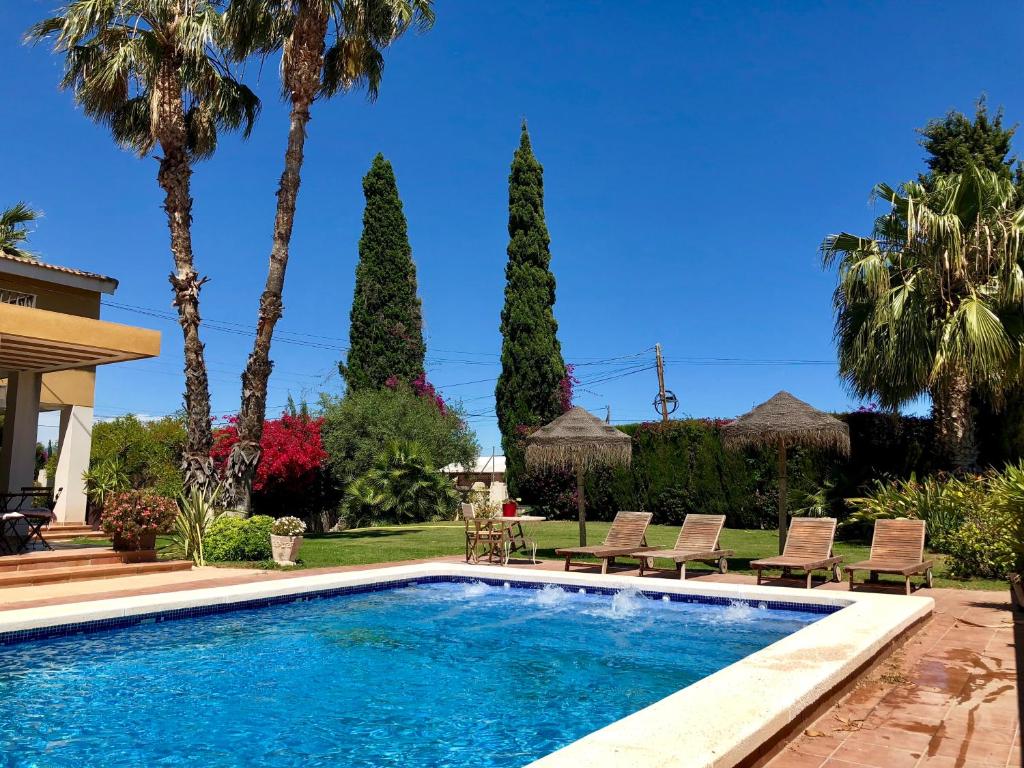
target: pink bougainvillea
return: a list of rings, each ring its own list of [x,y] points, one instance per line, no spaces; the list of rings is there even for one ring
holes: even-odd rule
[[[260,445],[261,454],[253,484],[254,491],[302,490],[312,483],[327,457],[322,444],[321,433],[322,419],[299,415],[283,414],[280,419],[266,421]],[[227,426],[217,431],[211,455],[219,467],[223,469],[233,445],[238,441],[237,417],[229,417]]]
[[[573,407],[574,387],[580,383],[578,378],[574,376],[574,364],[567,364],[565,367],[565,374],[559,384],[559,393],[560,403],[563,413],[568,411]]]
[[[422,398],[433,401],[442,415],[446,414],[448,409],[444,400],[434,387],[427,379],[425,373],[421,373],[414,379],[410,383],[413,393]],[[396,376],[392,375],[385,382],[385,386],[390,389],[395,390],[399,388],[401,382]]]

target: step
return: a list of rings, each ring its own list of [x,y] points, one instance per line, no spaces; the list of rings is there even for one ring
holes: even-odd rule
[[[116,564],[124,563],[122,555],[108,547],[89,547],[77,549],[67,549],[51,551],[37,551],[18,555],[0,556],[0,574],[29,570],[78,566]]]
[[[81,531],[57,529],[43,529],[43,536],[49,543],[72,541],[76,539],[106,540],[110,537],[102,531],[97,531],[90,529],[85,529]]]
[[[193,567],[191,561],[160,561],[148,563],[92,565],[37,569],[33,569],[11,573],[0,573],[0,588],[25,586],[72,581],[110,578],[189,570]]]

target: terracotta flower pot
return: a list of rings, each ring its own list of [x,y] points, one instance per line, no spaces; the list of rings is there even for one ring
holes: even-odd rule
[[[280,536],[271,534],[271,541],[273,557],[275,562],[281,565],[294,565],[297,559],[298,553],[303,541],[303,536]]]
[[[115,551],[122,553],[122,559],[125,563],[142,562],[152,562],[156,560],[156,552],[155,547],[157,535],[155,531],[142,532],[137,538],[126,537],[116,533],[112,537],[113,547]]]

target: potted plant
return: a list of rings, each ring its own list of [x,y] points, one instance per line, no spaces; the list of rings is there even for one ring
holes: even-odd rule
[[[156,560],[155,542],[157,534],[168,531],[178,513],[177,505],[171,500],[146,490],[116,491],[107,495],[104,504],[101,521],[102,530],[111,536],[115,551],[124,553],[125,562],[140,562]]]
[[[304,522],[295,516],[285,516],[275,520],[271,529],[271,543],[273,558],[278,565],[295,565],[306,527]]]

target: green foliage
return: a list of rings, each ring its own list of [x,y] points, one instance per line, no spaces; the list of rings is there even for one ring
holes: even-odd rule
[[[1024,214],[1012,183],[989,170],[972,166],[960,174],[931,177],[928,186],[910,181],[898,190],[879,183],[873,193],[891,205],[889,212],[877,219],[870,238],[844,233],[827,237],[822,246],[824,267],[838,266],[838,284],[834,294],[840,373],[855,395],[877,398],[883,407],[895,408],[925,393],[931,396],[938,440],[957,468],[972,468],[977,460],[970,396],[977,392],[997,402],[1019,373],[1019,356],[1024,344],[1024,324],[1020,307],[1024,289],[1024,272],[1019,268],[1024,251]]]
[[[346,364],[339,367],[350,392],[382,388],[389,378],[396,377],[399,381],[409,383],[424,373],[425,344],[423,339],[421,303],[417,293],[416,270],[408,240],[407,225],[392,166],[382,155],[378,153],[362,182],[366,203],[356,271],[355,292],[350,314],[349,349]]]
[[[666,425],[650,423],[620,427],[634,439],[631,468],[597,470],[588,474],[585,489],[589,520],[610,520],[618,509],[653,511],[656,523],[679,524],[688,512],[716,512],[727,515],[727,525],[737,528],[774,528],[777,523],[777,471],[775,450],[724,451],[720,442],[720,422],[712,420],[673,420]],[[871,412],[840,414],[850,427],[852,449],[850,459],[840,459],[830,453],[801,448],[790,449],[788,465],[789,486],[796,515],[812,505],[814,514],[846,515],[843,498],[862,495],[877,476],[905,478],[916,472],[920,476],[936,471],[931,420]],[[569,518],[575,515],[574,477],[568,473],[530,473],[521,495],[524,501],[554,517]]]
[[[1001,108],[993,116],[989,116],[985,99],[981,97],[977,103],[973,121],[961,112],[952,110],[940,119],[934,119],[918,132],[922,135],[921,144],[928,154],[926,161],[930,173],[921,179],[926,184],[936,175],[945,175],[964,172],[974,166],[996,172],[1001,178],[1010,179],[1016,158],[1009,156],[1012,139],[1017,127],[1003,128],[1003,112]]]
[[[422,448],[414,443],[392,443],[377,456],[372,467],[347,487],[343,503],[346,518],[354,528],[370,522],[408,523],[451,518],[460,498],[451,480],[437,471],[431,464]]]
[[[515,152],[509,179],[509,243],[507,248],[506,283],[500,329],[503,339],[501,358],[502,369],[496,388],[496,410],[510,485],[514,496],[524,469],[523,428],[542,426],[563,412],[560,387],[566,368],[561,352],[553,309],[555,301],[555,279],[550,270],[550,243],[543,206],[543,168],[535,158],[524,121],[519,148]]]
[[[37,255],[24,248],[24,244],[27,240],[29,235],[29,225],[39,218],[41,214],[23,202],[19,202],[6,209],[0,210],[0,254],[17,258],[28,259],[36,259]]]
[[[913,518],[926,520],[929,547],[934,551],[947,553],[946,568],[956,578],[990,577],[999,578],[1024,566],[1024,462],[1014,465],[1008,465],[1001,471],[991,470],[983,475],[959,477],[940,475],[919,480],[876,481],[871,493],[863,497],[847,500],[854,511],[847,522],[851,525],[872,523],[881,518]]]
[[[231,562],[260,561],[269,559],[272,554],[270,537],[274,519],[264,515],[257,515],[247,518],[240,518],[226,515],[219,517],[209,525],[206,537],[205,548],[206,559],[211,562]]]
[[[985,500],[985,487],[978,477],[959,478],[940,475],[925,478],[919,482],[913,474],[909,479],[889,481],[876,480],[872,491],[865,496],[846,500],[853,511],[845,524],[869,526],[879,519],[898,518],[912,518],[924,520],[926,524],[926,538],[931,549],[937,552],[948,552],[953,538],[967,518],[970,511],[982,506]]]
[[[428,463],[435,467],[442,467],[450,463],[472,464],[480,451],[474,434],[466,423],[459,408],[448,407],[442,412],[432,398],[418,396],[407,387],[401,386],[396,389],[366,390],[348,393],[345,397],[336,399],[323,396],[321,402],[323,420],[321,435],[324,449],[328,454],[328,468],[335,484],[342,489],[370,469],[376,459],[389,444],[398,441],[416,442]]]
[[[952,537],[947,565],[951,574],[960,578],[983,576],[1002,578],[1012,572],[1024,572],[1024,462],[1006,466],[1002,472],[990,472],[984,477],[985,489],[984,502],[967,510],[965,522]]]
[[[96,463],[94,458],[91,468],[82,474],[85,485],[85,492],[94,509],[102,511],[104,505],[107,499],[111,494],[127,490],[132,486],[119,458],[115,457],[108,457]]]
[[[185,442],[185,429],[181,420],[173,417],[142,421],[132,414],[94,424],[92,436],[91,470],[111,461],[116,461],[125,475],[130,486],[137,488],[151,488],[160,495],[176,499],[182,492],[183,486],[180,465]]]
[[[206,540],[212,524],[219,518],[223,511],[218,505],[217,493],[210,495],[194,488],[190,493],[180,495],[178,501],[179,511],[174,521],[171,536],[171,550],[176,557],[192,560],[196,566],[204,566],[206,562]]]

